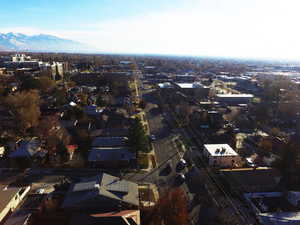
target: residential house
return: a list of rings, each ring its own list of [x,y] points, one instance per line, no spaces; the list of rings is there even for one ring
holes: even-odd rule
[[[45,195],[39,194],[28,194],[30,195],[26,196],[26,200],[22,202],[20,206],[11,214],[5,222],[4,225],[31,225],[35,224],[36,220],[36,215],[40,215],[42,211],[44,203],[44,200],[49,199],[49,195],[46,199]],[[46,193],[45,191],[44,194]]]
[[[89,213],[98,212],[109,212],[117,210],[128,209],[138,209],[139,205],[139,199],[138,184],[116,177],[110,175],[105,173],[102,173],[97,176],[81,180],[80,182],[72,184],[70,187],[62,204],[62,208],[66,210],[77,211]]]
[[[96,137],[92,142],[91,146],[94,147],[113,147],[126,146],[127,144],[128,138],[126,137]]]
[[[69,224],[70,225],[83,225],[81,224],[90,225],[100,224],[119,225],[140,225],[140,211],[138,210],[124,210],[120,211],[114,211],[106,213],[90,214],[91,215],[83,214],[77,214],[73,215]]]
[[[90,106],[86,106],[84,109],[84,111],[87,115],[92,116],[98,116],[102,113],[104,109],[96,106],[97,105],[88,105]]]
[[[4,225],[32,225],[33,223],[33,218],[34,212],[31,210],[18,210],[12,214],[5,222]]]
[[[22,187],[15,187],[7,185],[0,184],[0,223],[2,223],[8,214],[14,211],[25,197],[30,189],[30,186]]]
[[[9,158],[14,162],[12,163],[16,162],[18,166],[23,167],[29,167],[32,163],[33,158],[38,155],[41,151],[41,145],[40,141],[36,138],[31,138],[33,139],[20,141],[21,143],[18,144],[18,146],[15,151],[14,151],[9,154]]]
[[[127,137],[96,137],[92,143],[92,148],[90,151],[88,158],[89,165],[92,167],[96,167],[113,168],[127,167],[134,163],[136,159],[136,155],[131,151],[127,145]]]
[[[90,136],[92,137],[105,136],[109,137],[118,136],[127,136],[128,134],[128,129],[124,128],[106,128],[102,129],[99,129],[91,131]]]
[[[123,168],[128,167],[135,162],[136,158],[136,154],[130,151],[129,148],[125,147],[111,148],[100,147],[100,148],[95,147],[93,148],[92,148],[88,157],[88,162],[91,167],[112,168]]]

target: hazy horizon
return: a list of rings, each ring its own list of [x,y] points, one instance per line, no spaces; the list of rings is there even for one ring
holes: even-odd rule
[[[95,51],[99,52],[117,54],[145,54],[191,56],[235,58],[250,59],[274,59],[300,61],[300,48],[297,42],[300,36],[300,32],[296,29],[300,16],[297,11],[300,3],[294,0],[246,0],[242,1],[234,0],[159,0],[129,0],[125,1],[117,0],[73,0],[57,1],[33,0],[23,1],[14,0],[3,3],[0,12],[0,32],[6,32],[22,33],[30,35],[39,34],[48,34],[88,44],[95,47]]]

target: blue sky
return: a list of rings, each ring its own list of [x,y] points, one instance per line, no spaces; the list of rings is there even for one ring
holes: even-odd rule
[[[71,0],[2,0],[0,11],[0,32],[19,32],[32,35],[42,33],[50,34],[90,44],[100,51],[118,53],[148,53],[209,56],[223,56],[248,58],[265,58],[300,59],[300,32],[298,27],[300,0]]]
[[[8,27],[20,26],[21,27],[33,26],[42,29],[66,29],[75,28],[79,25],[89,24],[106,20],[117,19],[126,19],[140,15],[149,12],[156,12],[175,8],[181,5],[180,3],[185,1],[175,0],[172,1],[168,0],[111,0],[25,0],[4,0],[0,9],[1,26]]]

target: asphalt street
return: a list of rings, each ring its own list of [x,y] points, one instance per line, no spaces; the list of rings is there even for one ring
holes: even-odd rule
[[[191,161],[189,159],[192,155],[187,151],[184,153],[180,152],[174,141],[176,138],[180,137],[180,133],[178,129],[173,129],[169,126],[170,122],[169,120],[171,116],[166,112],[162,112],[158,105],[157,99],[154,93],[155,90],[144,90],[141,92],[143,99],[148,103],[145,110],[146,114],[146,118],[148,121],[151,135],[155,135],[156,139],[153,143],[157,161],[157,167],[147,173],[126,174],[125,178],[139,183],[153,183],[157,185],[160,195],[175,187],[179,187],[183,189],[187,195],[189,202],[188,201],[189,208],[190,224],[198,224],[199,210],[200,206],[197,201],[198,195],[201,191],[205,192],[201,183],[201,175],[200,170],[196,167],[185,167],[184,169],[180,169],[179,162],[182,157],[187,161]],[[177,178],[180,173],[185,175],[185,180],[183,181]]]

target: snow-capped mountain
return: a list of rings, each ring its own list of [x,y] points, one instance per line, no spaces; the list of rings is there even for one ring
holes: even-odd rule
[[[87,52],[96,51],[92,47],[75,41],[60,38],[55,36],[42,34],[36,35],[31,36],[19,33],[15,33],[9,32],[11,33],[0,33],[0,50],[13,51],[32,51],[55,52]]]

